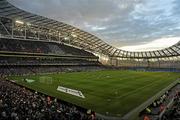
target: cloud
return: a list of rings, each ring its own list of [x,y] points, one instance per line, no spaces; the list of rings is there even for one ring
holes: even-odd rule
[[[120,49],[126,50],[129,51],[147,51],[158,50],[166,48],[171,46],[177,43],[180,39],[180,37],[171,37],[167,38],[163,38],[157,39],[151,42],[142,44],[141,45],[129,46],[120,47]]]
[[[13,4],[23,9],[34,13],[58,20],[77,27],[88,32],[93,34],[97,36],[106,42],[116,47],[119,47],[131,45],[138,45],[144,42],[150,43],[150,42],[160,38],[166,38],[169,36],[180,37],[180,9],[179,11],[180,4],[180,0],[8,0]],[[168,42],[169,39],[165,40]]]

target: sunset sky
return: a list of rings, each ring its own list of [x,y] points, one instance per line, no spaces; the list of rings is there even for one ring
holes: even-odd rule
[[[161,49],[172,45],[176,43],[180,40],[180,0],[8,0],[9,2],[18,7],[27,11],[50,18],[72,25],[88,32],[100,38],[104,41],[116,47],[121,49],[133,51],[152,50]]]

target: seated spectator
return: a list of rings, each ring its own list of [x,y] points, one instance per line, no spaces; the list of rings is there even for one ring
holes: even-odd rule
[[[91,117],[91,115],[88,115],[79,110],[78,109],[77,107],[68,105],[61,103],[56,99],[52,99],[50,96],[46,97],[46,96],[37,92],[33,92],[17,85],[7,80],[1,80],[0,83],[0,120],[88,120],[88,118],[90,118],[89,120],[95,120],[95,116]]]

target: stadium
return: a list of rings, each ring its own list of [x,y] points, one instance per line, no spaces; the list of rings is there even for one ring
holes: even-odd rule
[[[69,24],[46,17],[34,14],[17,7],[7,0],[0,0],[0,77],[0,120],[78,120],[176,120],[180,119],[180,41],[166,48],[157,50],[141,51],[129,51],[118,48],[108,43],[101,38],[91,33]]]

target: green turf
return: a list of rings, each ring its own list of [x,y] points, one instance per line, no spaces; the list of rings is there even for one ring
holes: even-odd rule
[[[147,72],[125,71],[95,71],[93,72],[85,72],[67,73],[55,74],[22,76],[24,77],[11,76],[10,78],[17,81],[18,83],[28,87],[36,90],[50,95],[86,108],[92,109],[99,113],[104,114],[108,113],[112,116],[118,116],[120,117],[134,108],[141,104],[174,81],[180,77],[179,73],[155,72]],[[74,96],[60,92],[56,90],[59,85],[75,89],[81,90],[83,94],[87,97],[84,99]],[[52,84],[42,83],[39,79],[43,76],[52,77]],[[27,83],[22,81],[23,78],[32,79],[36,81],[32,83]]]

